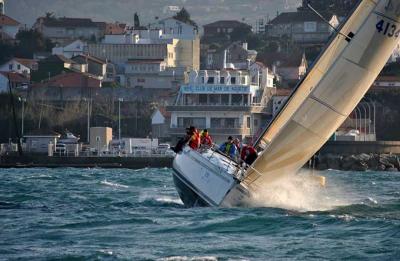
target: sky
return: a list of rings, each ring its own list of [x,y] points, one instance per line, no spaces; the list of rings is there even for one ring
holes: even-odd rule
[[[22,23],[31,26],[37,17],[42,16],[47,12],[54,12],[57,16],[78,17],[84,17],[91,18],[96,21],[105,21],[110,22],[115,21],[133,23],[133,16],[136,11],[139,15],[143,24],[154,22],[155,17],[163,18],[168,17],[173,15],[176,8],[185,7],[199,25],[203,25],[218,20],[237,20],[246,22],[254,26],[258,19],[263,19],[265,20],[274,18],[278,12],[293,11],[300,5],[301,0],[5,0],[6,14],[12,17]]]

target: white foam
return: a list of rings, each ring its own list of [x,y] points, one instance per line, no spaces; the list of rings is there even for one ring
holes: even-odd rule
[[[182,203],[181,199],[172,197],[164,196],[160,197],[158,197],[154,199],[158,202],[167,203],[171,203],[183,205],[183,201]]]
[[[332,180],[328,180],[326,187],[322,187],[316,178],[311,173],[303,172],[300,174],[293,174],[285,175],[280,179],[268,184],[263,184],[259,186],[261,188],[254,194],[254,198],[249,202],[252,206],[263,207],[270,207],[287,209],[304,212],[311,211],[325,211],[340,206],[351,205],[350,200],[345,199],[344,194],[340,189],[340,186],[335,185]]]
[[[102,186],[103,185],[119,188],[129,188],[129,186],[124,185],[116,183],[110,182],[106,180],[102,181],[101,182]]]

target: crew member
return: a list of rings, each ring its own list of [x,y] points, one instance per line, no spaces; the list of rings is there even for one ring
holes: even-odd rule
[[[199,148],[200,144],[200,136],[198,131],[194,126],[190,126],[190,127],[186,129],[188,130],[191,136],[189,140],[189,147],[193,149],[193,150],[197,150]]]
[[[248,165],[252,165],[252,163],[256,160],[258,156],[257,152],[254,147],[250,146],[251,145],[247,145],[242,148],[241,154],[240,156],[242,161],[243,161]]]
[[[219,149],[221,151],[233,159],[235,159],[235,158],[237,151],[235,144],[234,145],[232,136],[229,136],[227,141],[222,144]]]
[[[200,136],[201,141],[201,145],[211,147],[213,143],[212,140],[211,136],[209,134],[207,129],[204,129],[202,133],[201,134],[201,138]]]

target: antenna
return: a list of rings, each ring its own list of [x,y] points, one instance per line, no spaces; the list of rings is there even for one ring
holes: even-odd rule
[[[307,2],[307,7],[312,11],[319,17],[320,17],[322,21],[323,21],[329,26],[337,33],[340,35],[344,36],[346,39],[346,41],[350,42],[353,37],[354,37],[354,33],[350,32],[349,35],[346,35],[341,32],[335,27],[331,24],[316,10],[308,3]]]

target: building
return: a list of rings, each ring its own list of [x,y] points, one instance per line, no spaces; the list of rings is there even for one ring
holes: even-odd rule
[[[107,23],[106,22],[104,32],[105,30],[105,35],[118,35],[125,34],[126,32],[127,25],[126,23],[122,23],[116,22],[114,23]]]
[[[34,71],[31,75],[32,81],[37,82],[50,79],[50,78],[60,74],[64,72],[68,72],[74,70],[80,72],[84,72],[85,70],[84,66],[81,65],[70,59],[69,59],[62,55],[52,55],[38,62],[38,70]]]
[[[29,85],[30,81],[28,77],[26,75],[15,72],[0,72],[0,93],[8,92],[9,90],[9,86],[10,84],[12,88],[18,88],[27,89]]]
[[[230,34],[231,33],[235,30],[239,31],[251,31],[252,27],[248,24],[233,20],[220,20],[203,26],[204,30],[204,38],[208,38],[225,36]]]
[[[40,87],[53,88],[77,88],[81,89],[94,88],[101,88],[101,80],[94,76],[86,73],[76,72],[70,71],[72,72],[66,72],[55,76],[41,83],[36,84],[32,87],[36,88]]]
[[[100,59],[89,55],[85,55],[81,54],[79,55],[73,56],[71,60],[75,62],[84,66],[85,66],[84,72],[96,77],[97,78],[102,81],[107,79],[107,65],[106,61]]]
[[[190,40],[194,40],[199,37],[198,36],[198,30],[197,26],[187,23],[183,22],[171,17],[171,18],[162,19],[156,22],[157,23],[150,24],[149,29],[154,30],[161,30],[162,32],[162,38],[165,39],[173,39]]]
[[[200,65],[200,43],[199,39],[193,40],[186,40],[172,39],[160,41],[160,40],[155,41],[137,42],[126,42],[126,39],[124,35],[119,42],[107,42],[95,44],[88,44],[88,53],[91,55],[118,65],[122,66],[129,60],[137,59],[152,60],[158,59],[161,60],[165,60],[167,67],[182,67],[186,70],[199,69]]]
[[[284,105],[291,94],[293,90],[292,89],[282,88],[276,88],[276,92],[274,94],[272,98],[272,104],[273,110],[272,108],[273,116],[274,117],[275,117]]]
[[[36,130],[38,131],[33,131],[24,136],[26,147],[26,151],[32,153],[36,153],[47,154],[49,150],[49,145],[51,144],[54,148],[57,143],[58,139],[62,136],[56,132],[50,131]]]
[[[21,27],[20,23],[14,19],[4,14],[0,14],[0,40],[8,41],[12,41],[15,40],[16,36],[19,31]]]
[[[171,113],[166,110],[165,107],[159,107],[152,115],[151,120],[152,118],[152,136],[155,138],[162,139],[160,140],[165,140],[169,139],[169,130],[171,119]]]
[[[87,51],[87,43],[81,40],[74,40],[62,45],[57,45],[59,46],[53,48],[52,50],[52,54],[55,55],[62,55],[66,57],[67,58],[71,58],[78,55],[85,54]]]
[[[4,64],[0,66],[0,71],[7,72],[15,72],[26,75],[26,76],[30,77],[31,72],[37,70],[38,68],[38,64],[36,60],[31,59],[17,58],[13,58]]]
[[[255,62],[257,55],[257,51],[248,49],[248,44],[240,42],[234,42],[228,46],[215,49],[216,48],[208,48],[205,52],[203,59],[203,68],[210,70],[216,70],[224,67],[224,63],[231,64],[234,68],[239,69],[247,69],[250,62]]]
[[[296,12],[286,12],[280,14],[267,25],[267,36],[271,38],[281,38],[285,37],[292,40],[296,43],[304,45],[324,45],[328,40],[334,30],[339,24],[339,20],[336,15],[329,13],[322,13],[321,15],[329,22],[330,26],[315,13],[310,11],[300,11]]]
[[[127,62],[125,66],[126,87],[132,88],[143,89],[165,89],[172,90],[177,89],[179,84],[183,84],[185,81],[185,72],[183,68],[167,67],[167,63],[163,60],[159,59],[132,59]]]
[[[225,140],[229,136],[233,136],[250,142],[256,134],[261,130],[270,119],[272,112],[268,104],[270,100],[262,97],[269,95],[274,87],[263,87],[259,85],[259,72],[244,70],[225,69],[218,71],[210,71],[204,70],[191,72],[189,83],[181,86],[176,102],[173,106],[168,106],[167,109],[171,114],[170,135],[173,141],[185,134],[185,128],[191,125],[195,126],[200,129],[208,128],[215,142],[219,143]]]
[[[72,40],[82,39],[95,41],[101,38],[104,34],[104,23],[98,23],[94,22],[90,19],[86,18],[74,18],[62,17],[58,18],[50,16],[44,17],[39,17],[33,26],[36,29],[40,32],[47,38],[51,39],[55,43],[64,44]]]
[[[112,128],[106,127],[91,127],[90,130],[90,148],[98,153],[102,152],[103,151],[109,151],[109,145],[112,140],[112,135],[113,133]]]

